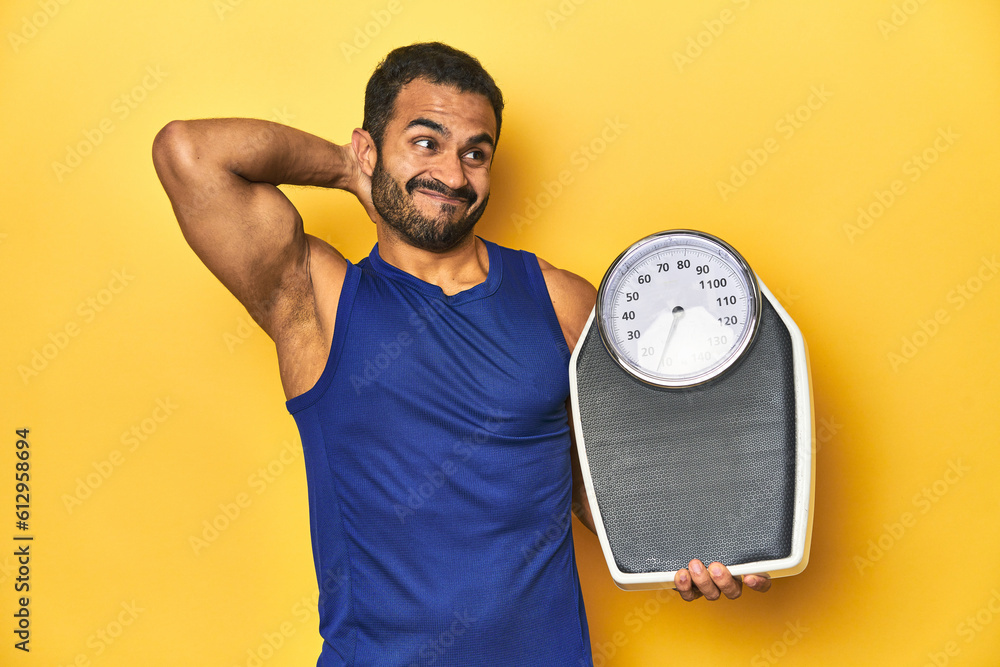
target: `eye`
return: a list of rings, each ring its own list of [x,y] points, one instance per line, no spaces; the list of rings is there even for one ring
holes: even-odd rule
[[[414,144],[422,148],[433,150],[435,146],[433,140],[426,138],[415,140]]]
[[[482,161],[486,159],[486,155],[484,151],[479,149],[472,149],[463,156],[477,162]]]

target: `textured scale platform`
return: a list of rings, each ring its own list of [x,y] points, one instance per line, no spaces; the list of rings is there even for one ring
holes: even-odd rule
[[[675,572],[696,557],[706,563],[718,561],[728,566],[789,557],[792,548],[796,452],[795,394],[791,338],[771,304],[764,298],[758,336],[739,364],[713,383],[690,389],[656,389],[630,376],[608,355],[596,326],[590,327],[577,360],[579,408],[587,459],[600,512],[615,560],[622,573]]]

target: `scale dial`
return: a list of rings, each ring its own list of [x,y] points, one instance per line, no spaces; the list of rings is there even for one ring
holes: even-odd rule
[[[596,308],[596,317],[603,342],[611,355],[627,372],[646,383],[671,388],[696,386],[714,379],[731,367],[749,347],[756,333],[760,319],[761,297],[756,276],[744,259],[732,247],[712,235],[692,230],[671,230],[649,236],[632,245],[613,262],[601,282]]]

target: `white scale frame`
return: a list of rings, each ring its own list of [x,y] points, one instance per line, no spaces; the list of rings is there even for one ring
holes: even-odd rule
[[[786,311],[758,277],[761,294],[772,306],[789,332],[792,344],[793,376],[796,411],[796,464],[791,553],[786,558],[731,565],[729,570],[734,576],[748,574],[766,574],[773,578],[796,575],[807,566],[811,539],[814,498],[815,458],[815,433],[809,363],[805,341],[798,327]],[[573,352],[570,363],[570,378],[572,414],[576,445],[590,508],[597,534],[611,574],[617,586],[625,590],[638,590],[672,588],[677,571],[638,573],[623,572],[618,567],[609,542],[592,481],[579,409],[576,367],[581,348],[595,320],[596,307],[592,312]]]

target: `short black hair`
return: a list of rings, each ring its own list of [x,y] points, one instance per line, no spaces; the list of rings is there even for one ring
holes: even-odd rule
[[[381,150],[382,140],[387,126],[393,114],[395,102],[402,87],[417,78],[423,78],[434,84],[446,84],[456,87],[460,91],[480,94],[487,98],[494,111],[496,122],[495,144],[499,139],[504,103],[502,93],[493,79],[475,57],[440,42],[414,43],[394,49],[379,63],[368,82],[365,94],[363,129],[370,133],[377,149]]]

